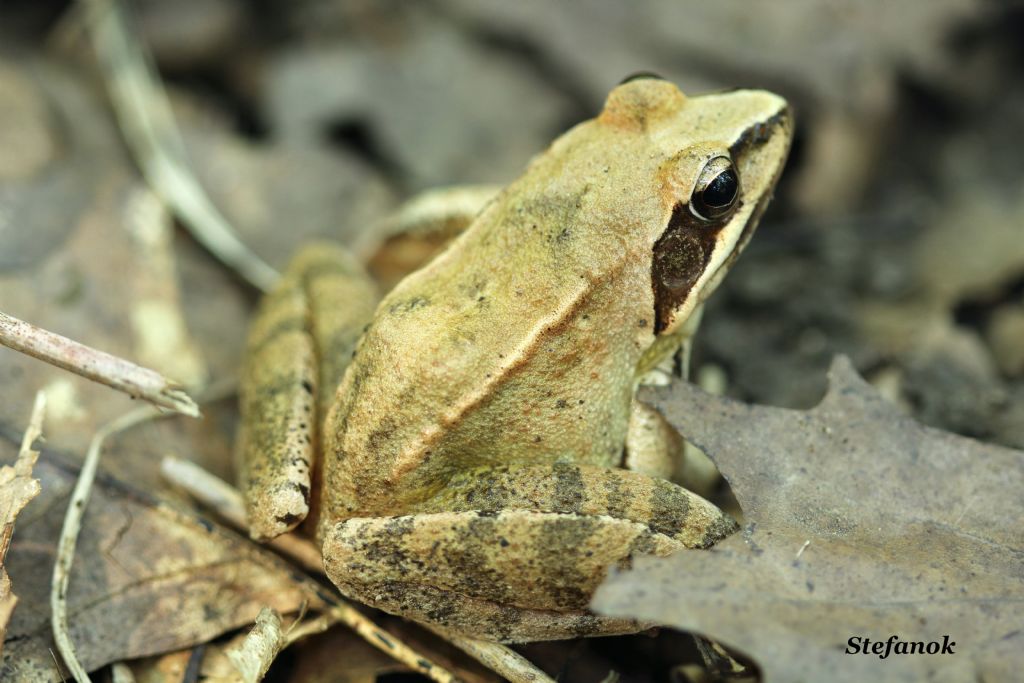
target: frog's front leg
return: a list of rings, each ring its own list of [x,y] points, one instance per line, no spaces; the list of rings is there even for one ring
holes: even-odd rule
[[[622,465],[627,469],[662,478],[670,479],[702,494],[710,493],[712,487],[703,478],[695,480],[688,476],[691,469],[686,459],[693,457],[689,446],[678,433],[657,410],[634,398],[631,412],[624,457]],[[640,386],[663,386],[678,378],[685,380],[689,377],[690,354],[693,341],[703,315],[703,305],[699,305],[676,334],[657,343],[662,348],[654,351],[663,359],[640,379]],[[706,458],[703,454],[698,452],[697,457]]]
[[[636,553],[666,555],[681,549],[705,547],[735,530],[735,522],[707,501],[667,481],[624,470],[571,464],[477,468],[454,477],[441,493],[417,507],[413,514],[399,517],[350,519],[336,525],[324,540],[325,565],[330,578],[347,594],[385,610],[437,623],[451,629],[503,641],[631,632],[644,627],[634,622],[597,617],[586,610],[591,596],[611,565],[625,566]]]
[[[319,425],[365,324],[369,321],[379,295],[360,265],[343,247],[319,242],[303,248],[295,255],[275,289],[263,299],[250,329],[240,381],[240,424],[237,442],[237,456],[252,537],[262,540],[272,538],[297,526],[310,512]]]

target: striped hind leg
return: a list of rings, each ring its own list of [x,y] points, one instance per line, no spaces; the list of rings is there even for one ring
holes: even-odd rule
[[[318,437],[323,416],[365,325],[369,322],[378,297],[375,288],[357,261],[342,247],[321,242],[304,247],[291,261],[276,288],[263,299],[250,329],[240,380],[240,424],[237,441],[237,459],[252,537],[264,541],[294,528],[308,516],[316,474]]]
[[[709,502],[667,481],[620,469],[559,464],[536,466],[478,468],[455,477],[441,493],[403,517],[355,518],[339,523],[325,536],[323,551],[328,576],[345,594],[383,609],[494,640],[511,642],[601,634],[634,632],[650,625],[599,617],[587,611],[588,602],[610,566],[626,566],[635,554],[665,555],[687,548],[703,548],[737,529],[734,522]]]

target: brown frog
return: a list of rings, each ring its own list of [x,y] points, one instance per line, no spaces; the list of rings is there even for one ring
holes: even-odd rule
[[[610,565],[623,564],[636,553],[664,554],[708,546],[735,529],[735,523],[706,500],[659,476],[623,468],[627,443],[635,462],[656,462],[664,456],[660,438],[630,439],[630,427],[652,421],[633,397],[641,378],[674,353],[692,331],[692,318],[746,245],[771,195],[790,144],[792,125],[786,102],[768,91],[743,90],[688,98],[668,81],[645,77],[615,87],[598,117],[572,128],[529,164],[522,176],[484,203],[466,228],[435,258],[400,281],[379,303],[375,287],[358,260],[339,246],[316,245],[300,251],[276,290],[266,298],[252,329],[243,379],[240,451],[253,536],[266,539],[293,528],[308,517],[322,545],[326,573],[345,595],[384,610],[493,640],[520,641],[635,631],[645,625],[597,616],[586,610],[590,597]]]

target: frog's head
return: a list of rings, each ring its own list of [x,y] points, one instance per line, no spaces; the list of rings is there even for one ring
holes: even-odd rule
[[[717,286],[751,236],[781,174],[792,136],[792,118],[785,99],[763,90],[740,90],[689,98],[670,82],[653,77],[626,80],[611,92],[598,122],[639,132],[649,140],[660,162],[656,184],[660,218],[650,226],[652,250],[651,271],[655,313],[655,335],[672,336]]]

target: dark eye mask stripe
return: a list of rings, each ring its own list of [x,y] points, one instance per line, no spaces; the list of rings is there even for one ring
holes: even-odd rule
[[[673,313],[686,298],[706,268],[713,252],[717,236],[724,223],[708,223],[693,215],[686,204],[680,202],[675,205],[666,230],[654,245],[652,267],[652,283],[655,307],[655,335],[664,330],[671,321]]]

